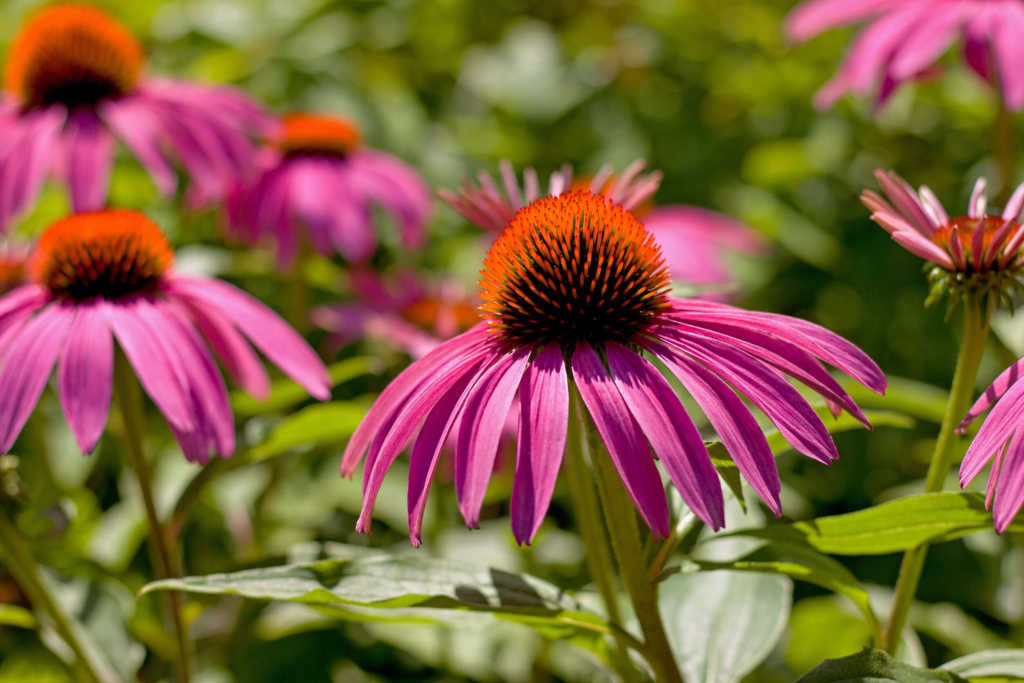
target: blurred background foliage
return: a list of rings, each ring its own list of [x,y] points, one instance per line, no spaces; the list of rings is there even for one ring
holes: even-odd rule
[[[857,200],[875,168],[892,168],[915,184],[929,184],[953,214],[963,212],[975,176],[989,175],[991,196],[1006,192],[993,155],[997,111],[994,94],[951,58],[942,74],[901,90],[882,111],[847,97],[833,111],[815,111],[810,97],[832,74],[853,31],[835,31],[802,46],[787,44],[780,27],[792,0],[604,0],[600,1],[416,0],[329,2],[322,0],[110,0],[104,4],[143,37],[153,73],[236,84],[278,111],[315,110],[351,116],[362,126],[367,142],[408,160],[434,188],[455,186],[465,174],[496,170],[500,158],[547,173],[568,162],[589,173],[608,161],[620,169],[639,156],[665,175],[656,202],[694,204],[732,214],[750,224],[772,244],[767,254],[742,262],[741,305],[805,317],[830,327],[864,348],[889,374],[946,387],[951,379],[958,327],[942,306],[923,308],[927,292],[921,261],[893,244]],[[446,627],[331,620],[307,608],[237,601],[191,600],[203,681],[510,680],[600,680],[596,661],[566,643],[545,643],[521,627],[491,619],[484,630],[469,616]],[[405,363],[399,352],[368,344],[343,351],[334,400],[344,408],[308,419],[329,432],[313,447],[285,438],[270,460],[243,454],[194,503],[182,533],[187,567],[193,575],[284,561],[288,556],[317,557],[329,541],[405,547],[405,479],[400,461],[388,476],[369,539],[353,533],[360,483],[337,478],[339,448],[372,397]],[[152,598],[131,599],[148,575],[141,505],[117,455],[116,424],[91,459],[77,454],[52,395],[33,419],[15,455],[0,464],[26,504],[19,523],[34,536],[39,559],[59,573],[70,596],[103,623],[104,636],[122,670],[153,681],[160,669],[135,641],[163,653],[169,646]],[[939,546],[931,552],[919,596],[925,602],[944,600],[912,616],[923,637],[919,654],[934,664],[978,647],[1024,643],[1024,553],[1017,539],[987,533]],[[838,434],[841,461],[830,469],[790,455],[781,458],[784,510],[797,519],[858,509],[920,488],[937,425],[920,414],[917,429]],[[460,525],[449,487],[435,485],[424,553],[528,571],[572,588],[586,582],[568,508],[557,504],[533,548],[515,550],[504,514],[510,476],[496,479],[483,529],[469,533]],[[112,203],[141,207],[158,217],[184,250],[179,259],[234,279],[281,311],[288,307],[268,254],[223,248],[214,215],[181,215],[173,201],[160,199],[142,172],[127,159],[118,166]],[[855,613],[820,589],[798,583],[785,636],[749,680],[788,681],[830,656],[849,654],[864,645],[868,632]],[[416,265],[472,285],[484,250],[479,233],[438,201],[424,253],[384,252],[378,265]],[[66,680],[64,670],[17,612],[0,626],[0,680]],[[168,507],[197,471],[176,453],[163,423],[151,415],[160,450],[157,479]],[[985,382],[1023,351],[1024,335],[1002,320],[981,372]],[[308,273],[319,302],[346,296],[344,268],[323,260]],[[885,586],[895,579],[898,556],[844,559],[861,581]],[[236,406],[244,441],[259,444],[281,419],[246,410]],[[62,194],[52,189],[19,229],[30,234],[67,209]],[[34,2],[8,0],[0,5],[0,41],[7,43]],[[0,581],[0,603],[20,604],[16,587]]]

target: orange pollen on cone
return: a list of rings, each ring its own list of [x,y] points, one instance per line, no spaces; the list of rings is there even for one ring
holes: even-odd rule
[[[987,216],[981,219],[962,216],[951,219],[949,223],[937,229],[931,240],[946,251],[950,250],[953,228],[956,227],[961,251],[969,257],[967,261],[974,261],[982,255],[972,253],[973,244],[976,232],[980,229],[983,233],[982,240],[983,250],[988,250],[995,236],[1005,224],[1004,219],[996,216]],[[999,248],[1008,243],[1021,228],[1017,222],[1011,222],[1010,228]]]
[[[155,291],[172,262],[173,253],[170,243],[156,224],[140,212],[128,210],[105,210],[71,215],[52,224],[40,237],[31,261],[32,278],[47,288],[54,297],[80,301],[99,296],[112,299]]]
[[[630,342],[646,330],[669,305],[670,276],[659,246],[633,214],[600,195],[575,191],[558,196],[542,198],[519,210],[489,250],[482,268],[482,317],[511,345],[542,345],[555,342],[568,349],[581,342],[599,345],[609,341]]]
[[[312,155],[347,156],[361,141],[361,132],[357,125],[349,119],[304,113],[294,113],[284,117],[281,122],[281,127],[274,141],[276,146],[286,155]]]
[[[70,108],[93,105],[103,99],[126,95],[134,90],[143,66],[144,54],[141,45],[125,27],[100,9],[85,5],[59,4],[42,9],[31,16],[16,35],[11,46],[4,74],[5,89],[18,95],[27,109],[61,103]]]

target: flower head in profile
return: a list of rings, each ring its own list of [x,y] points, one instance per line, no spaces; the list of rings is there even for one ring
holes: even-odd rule
[[[1024,358],[1005,369],[971,408],[957,429],[959,433],[964,434],[968,426],[981,415],[990,410],[962,460],[959,475],[961,486],[966,486],[991,462],[986,494],[986,508],[993,510],[995,530],[1001,533],[1009,527],[1024,503],[1024,380]]]
[[[315,308],[312,312],[313,322],[331,333],[330,344],[337,348],[362,338],[394,345],[419,359],[445,340],[472,327],[479,321],[474,301],[458,283],[450,281],[433,282],[412,271],[401,272],[396,278],[386,279],[367,268],[350,272],[350,283],[355,297],[352,301]]]
[[[1024,5],[1018,0],[808,0],[796,8],[787,18],[786,29],[791,39],[803,41],[833,27],[862,22],[867,24],[853,43],[837,75],[816,94],[816,106],[827,108],[848,91],[861,96],[874,95],[877,104],[882,104],[900,84],[932,72],[937,61],[952,44],[962,37],[964,61],[982,78],[998,88],[1007,107],[1016,111],[1024,106],[1024,52],[1019,45],[1019,37],[1024,28]]]
[[[253,153],[249,135],[264,129],[270,120],[250,98],[232,89],[150,77],[144,73],[144,55],[140,44],[127,28],[100,9],[80,4],[53,4],[38,11],[27,20],[13,39],[4,71],[4,93],[0,102],[0,186],[5,190],[0,206],[0,228],[7,229],[11,218],[32,206],[48,174],[67,184],[74,211],[96,210],[105,206],[116,141],[120,139],[147,170],[159,190],[166,195],[174,192],[177,181],[169,152],[179,161],[189,179],[208,198],[222,197],[229,180],[248,171]]]
[[[834,411],[846,410],[867,425],[863,412],[818,361],[829,362],[878,392],[885,388],[885,377],[874,363],[851,343],[814,324],[782,315],[749,312],[719,303],[669,297],[669,273],[658,244],[631,213],[607,197],[586,192],[571,192],[538,199],[518,211],[491,247],[482,267],[482,322],[413,363],[383,391],[348,444],[341,463],[342,474],[351,474],[364,458],[364,504],[357,528],[368,532],[374,501],[390,464],[407,445],[412,444],[408,493],[410,537],[418,545],[426,496],[446,439],[455,432],[455,489],[466,524],[476,527],[506,417],[514,409],[519,415],[511,512],[513,533],[520,543],[529,543],[546,515],[562,459],[570,416],[570,382],[578,388],[586,418],[592,421],[633,501],[651,530],[663,536],[669,532],[669,509],[652,450],[691,509],[715,529],[724,524],[722,491],[702,437],[670,383],[646,356],[657,359],[680,381],[704,412],[746,479],[777,515],[780,511],[778,472],[763,432],[742,397],[764,412],[796,450],[827,464],[839,457],[821,418],[784,376],[791,375],[825,397]]]
[[[933,285],[929,301],[950,293],[953,302],[965,296],[979,296],[1013,307],[1013,293],[1022,287],[1022,247],[1024,236],[1020,221],[1021,212],[1024,207],[1024,183],[1015,190],[1001,214],[988,215],[984,179],[979,177],[974,186],[966,215],[950,218],[932,191],[926,187],[915,190],[896,173],[879,171],[875,173],[885,197],[870,190],[864,192],[860,199],[873,212],[871,218],[887,231],[898,244],[934,264],[928,276]]]
[[[402,243],[407,247],[418,247],[424,240],[424,224],[430,209],[431,200],[427,187],[413,169],[395,157],[363,145],[360,130],[353,121],[338,117],[306,113],[295,113],[282,118],[271,137],[271,145],[264,150],[259,174],[252,181],[236,186],[227,201],[229,226],[238,234],[254,242],[267,237],[274,241],[280,264],[287,266],[293,262],[304,241],[325,256],[337,252],[353,263],[364,263],[374,254],[377,244],[372,207],[376,205],[386,210],[397,222]]]
[[[42,392],[56,364],[58,393],[66,417],[81,451],[91,452],[104,430],[110,408],[115,344],[120,347],[144,388],[166,418],[187,459],[206,462],[211,453],[229,458],[235,447],[234,423],[226,389],[213,355],[243,388],[258,398],[269,393],[269,379],[250,343],[314,396],[325,400],[330,384],[325,367],[305,341],[271,310],[241,290],[217,280],[180,274],[172,269],[172,248],[156,224],[137,211],[107,210],[72,215],[54,223],[43,233],[30,260],[30,282],[0,297],[0,382],[6,389],[0,396],[0,453],[9,451]]]
[[[555,196],[571,190],[585,190],[606,196],[638,217],[660,245],[672,279],[693,286],[721,291],[735,281],[725,256],[730,252],[757,253],[764,245],[751,228],[730,217],[699,207],[676,205],[655,207],[652,198],[661,181],[661,172],[643,173],[644,161],[637,160],[618,175],[609,164],[592,176],[574,176],[572,166],[566,165],[550,176],[546,196]],[[525,169],[522,189],[510,162],[501,161],[501,188],[485,171],[478,174],[478,185],[465,180],[457,193],[442,189],[438,195],[465,218],[480,227],[496,233],[504,229],[516,211],[543,195],[534,168]]]

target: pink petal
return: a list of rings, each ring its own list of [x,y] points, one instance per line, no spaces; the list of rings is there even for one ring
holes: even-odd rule
[[[88,304],[78,304],[65,348],[58,366],[58,386],[63,411],[80,449],[85,453],[91,453],[102,434],[107,422],[111,402],[113,361],[113,342],[108,322],[101,308]]]
[[[1011,524],[1024,503],[1024,439],[1018,436],[1012,440],[1000,465],[992,474],[998,478],[997,489],[993,506],[993,515],[995,530],[999,533],[1003,533]]]
[[[210,314],[205,307],[195,305],[186,298],[183,303],[193,322],[206,339],[229,374],[242,388],[257,399],[264,400],[270,395],[270,383],[265,370],[256,354],[235,327],[220,316]]]
[[[55,304],[42,309],[23,329],[13,342],[5,357],[0,375],[0,384],[4,389],[0,394],[0,452],[5,453],[9,452],[22,428],[32,412],[46,384],[51,371],[63,346],[74,317],[73,308]]]
[[[724,526],[724,506],[719,479],[698,431],[669,384],[651,364],[634,352],[611,342],[606,347],[607,358],[615,383],[638,425],[662,462],[683,498],[694,513],[715,530]]]
[[[94,113],[87,109],[78,109],[69,117],[64,134],[68,139],[68,149],[67,170],[73,210],[78,211],[96,210],[105,207],[114,152],[114,140]]]
[[[650,453],[649,447],[628,406],[594,350],[589,345],[579,345],[572,356],[572,372],[581,397],[606,448],[609,455],[634,503],[651,530],[661,537],[667,537],[669,530],[669,512],[661,479]],[[595,452],[591,457],[603,457],[603,453]],[[587,419],[584,414],[575,419]]]
[[[519,544],[530,543],[543,521],[551,501],[566,443],[569,406],[568,381],[561,348],[556,345],[541,350],[526,369],[519,392],[521,412],[518,435],[514,485],[510,506],[513,534]]]
[[[203,279],[175,274],[173,278],[168,278],[165,286],[168,291],[180,295],[205,308],[210,315],[222,315],[236,325],[249,340],[286,374],[302,386],[315,398],[326,400],[330,395],[331,380],[322,362],[301,336],[297,333],[275,313],[252,296],[230,285],[214,279]]]
[[[128,147],[147,171],[161,194],[169,195],[174,193],[177,183],[175,172],[165,158],[161,150],[160,143],[162,136],[158,118],[137,99],[129,96],[121,99],[104,102],[98,108],[99,115]]]
[[[885,9],[892,4],[892,0],[810,0],[799,5],[787,16],[785,24],[786,33],[792,40],[803,41],[826,30],[866,19],[872,15]]]
[[[468,527],[478,527],[479,514],[493,470],[503,427],[530,358],[530,348],[521,348],[498,359],[481,376],[470,391],[462,416],[456,448],[455,473],[455,487],[460,509]]]

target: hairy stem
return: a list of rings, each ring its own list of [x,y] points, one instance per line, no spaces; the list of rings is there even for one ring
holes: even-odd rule
[[[954,430],[967,412],[989,330],[988,312],[977,298],[968,298],[964,305],[963,336],[949,398],[926,478],[925,493],[941,492],[951,466],[956,451]],[[907,551],[903,558],[898,576],[890,618],[882,634],[881,647],[891,654],[895,654],[918,586],[929,545],[923,544]]]
[[[178,578],[182,574],[178,559],[157,511],[153,494],[151,469],[144,450],[144,435],[145,427],[140,387],[127,360],[119,350],[115,361],[114,380],[114,395],[123,416],[126,451],[140,487],[147,517],[151,553],[155,567],[163,579]],[[169,610],[173,625],[178,653],[176,672],[178,682],[186,683],[191,679],[191,657],[187,633],[182,612],[183,599],[180,592],[168,592]]]

